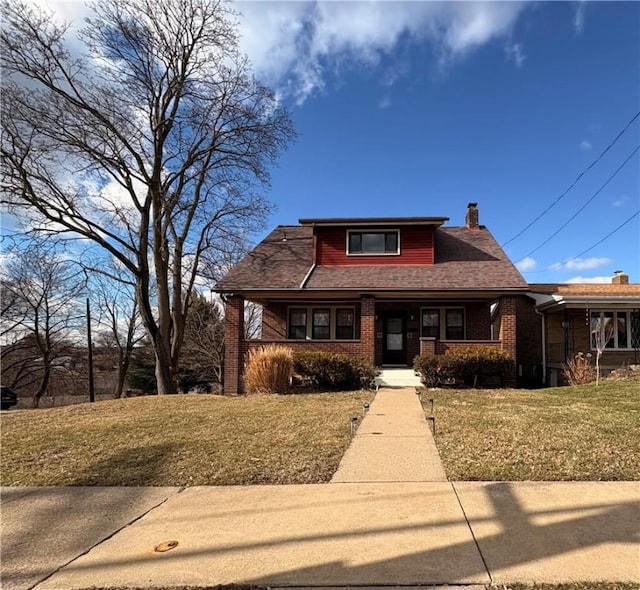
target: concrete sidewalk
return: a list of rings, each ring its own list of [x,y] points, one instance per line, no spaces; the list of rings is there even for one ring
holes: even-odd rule
[[[448,481],[420,401],[415,393],[415,387],[401,389],[382,389],[378,391],[369,411],[363,419],[333,478],[330,483],[361,482],[407,482]]]
[[[640,491],[638,482],[479,483],[413,482],[327,485],[169,488],[3,488],[2,493],[2,589],[77,589],[82,588],[206,586],[231,583],[277,586],[381,586],[451,584],[498,584],[515,582],[624,581],[640,583]],[[176,548],[160,553],[153,548],[168,541],[177,541]]]

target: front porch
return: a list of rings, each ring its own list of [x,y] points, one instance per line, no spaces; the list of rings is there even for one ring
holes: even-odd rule
[[[451,349],[472,346],[491,346],[508,351],[516,360],[516,316],[517,300],[515,296],[460,298],[448,297],[392,299],[363,295],[358,297],[318,300],[258,301],[263,305],[262,338],[249,340],[243,338],[244,299],[240,294],[227,297],[226,311],[224,392],[233,396],[242,390],[241,377],[246,356],[250,349],[269,344],[285,344],[295,351],[318,351],[347,354],[360,357],[377,367],[411,367],[415,356],[425,354],[442,354]],[[517,381],[515,361],[513,369],[506,377],[504,385],[515,386]]]

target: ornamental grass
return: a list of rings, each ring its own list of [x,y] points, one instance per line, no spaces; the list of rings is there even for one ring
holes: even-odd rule
[[[293,369],[293,354],[290,348],[278,345],[268,345],[250,350],[243,377],[247,395],[283,393],[289,388]]]

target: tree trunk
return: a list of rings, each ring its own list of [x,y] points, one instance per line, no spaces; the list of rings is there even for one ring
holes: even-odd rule
[[[125,352],[120,354],[118,365],[117,381],[115,387],[113,391],[113,395],[114,399],[118,399],[122,397],[122,393],[123,391],[127,373],[129,367],[131,354],[130,352]]]
[[[38,408],[39,406],[40,400],[46,391],[48,384],[50,376],[50,365],[47,363],[44,368],[44,372],[40,383],[38,389],[34,394],[33,399],[33,408]]]
[[[163,361],[160,359],[157,350],[156,357],[156,370],[155,370],[157,386],[157,391],[158,395],[171,394],[178,394],[178,388],[170,365],[168,359]]]

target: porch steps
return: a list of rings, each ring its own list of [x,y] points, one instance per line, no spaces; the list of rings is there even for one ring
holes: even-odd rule
[[[375,379],[375,383],[378,388],[383,387],[417,387],[422,385],[421,381],[411,368],[383,368],[380,373]]]

